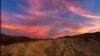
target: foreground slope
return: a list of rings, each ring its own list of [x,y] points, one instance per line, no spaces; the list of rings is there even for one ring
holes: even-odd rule
[[[63,37],[58,39],[48,39],[44,40],[40,39],[30,39],[26,37],[22,36],[24,37],[19,37],[9,36],[1,34],[1,56],[100,56],[100,33],[98,32],[96,33],[91,33],[83,34],[75,36],[68,37],[68,36]]]

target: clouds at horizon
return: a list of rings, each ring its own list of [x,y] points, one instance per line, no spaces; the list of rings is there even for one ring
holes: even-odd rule
[[[100,30],[99,27],[100,14],[98,13],[100,13],[99,0],[95,0],[95,3],[94,0],[89,1],[87,0],[82,1],[80,0],[61,0],[63,1],[57,0],[8,0],[10,1],[6,0],[2,0],[1,13],[1,24],[2,32],[4,33],[6,32],[8,34],[14,35],[13,32],[17,32],[16,31],[20,33],[20,32],[24,34],[18,34],[23,36],[23,35],[31,37],[35,37],[34,36],[38,38],[55,38],[66,35],[75,35],[84,33],[95,32]],[[6,30],[11,30],[11,31],[13,30],[12,34],[10,31],[8,33],[7,31],[3,32],[6,28]]]

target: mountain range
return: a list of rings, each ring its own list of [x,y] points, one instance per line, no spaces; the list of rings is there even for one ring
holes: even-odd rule
[[[1,46],[0,44],[1,50],[1,56],[100,56],[100,32],[96,32],[94,33],[88,33],[72,36],[66,36],[55,39],[43,39],[31,38],[24,36],[12,36],[3,34],[2,33],[0,38],[1,42]]]

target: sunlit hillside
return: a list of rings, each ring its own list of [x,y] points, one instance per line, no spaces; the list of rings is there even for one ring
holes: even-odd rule
[[[59,38],[60,39],[44,39],[46,40],[42,39],[30,39],[26,37],[22,36],[22,37],[9,36],[7,35],[1,34],[1,56],[100,56],[100,33],[98,32],[96,33],[91,33],[83,34],[75,36],[67,37],[67,36]]]

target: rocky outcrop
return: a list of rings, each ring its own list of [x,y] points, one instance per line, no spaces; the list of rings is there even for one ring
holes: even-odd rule
[[[100,33],[98,32],[96,33],[91,33],[83,34],[75,36],[72,36],[68,38],[67,36],[57,39],[44,39],[46,40],[42,39],[33,39],[29,38],[22,36],[24,37],[17,37],[5,35],[1,34],[1,56],[100,56]]]

